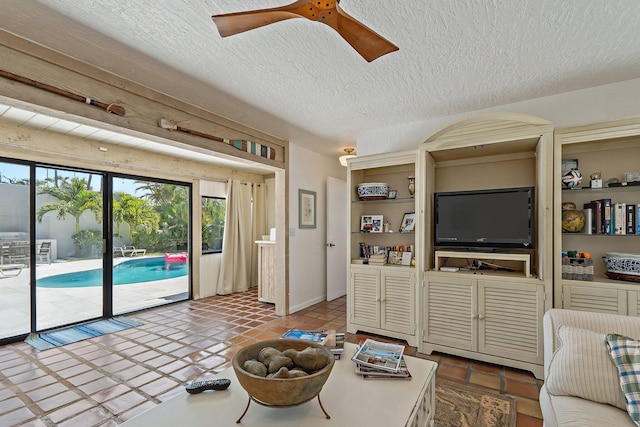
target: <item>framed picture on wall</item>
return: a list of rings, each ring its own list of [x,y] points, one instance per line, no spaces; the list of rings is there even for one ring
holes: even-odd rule
[[[300,189],[299,190],[299,228],[316,228],[316,192]]]

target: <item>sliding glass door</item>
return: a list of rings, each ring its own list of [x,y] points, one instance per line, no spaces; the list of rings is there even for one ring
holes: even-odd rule
[[[164,304],[189,298],[189,269],[188,248],[190,224],[190,187],[178,184],[123,177],[114,177],[112,210],[113,214],[113,314],[119,314]]]
[[[28,165],[13,163],[6,161],[0,161],[0,226],[0,339],[28,333],[30,329],[31,286],[29,265],[30,251],[30,178],[30,169]]]
[[[190,298],[189,252],[191,187],[180,183],[113,174],[0,159],[0,285],[0,341],[9,341],[15,337],[94,319],[113,316]]]
[[[35,215],[36,243],[36,329],[41,330],[101,317],[103,313],[103,245],[103,190],[104,177],[102,174],[45,167],[36,167],[36,211]]]

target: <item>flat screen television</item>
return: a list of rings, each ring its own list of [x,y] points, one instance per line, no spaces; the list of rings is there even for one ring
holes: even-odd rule
[[[434,199],[435,233],[435,246],[467,247],[472,250],[477,248],[494,249],[512,248],[533,249],[535,241],[535,200],[533,187],[511,188],[470,191],[446,192],[435,193]]]

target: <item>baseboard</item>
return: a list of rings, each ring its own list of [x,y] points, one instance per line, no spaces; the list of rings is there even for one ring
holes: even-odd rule
[[[289,314],[291,314],[311,306],[321,302],[326,301],[326,294],[315,298],[296,305],[292,306],[289,307]]]

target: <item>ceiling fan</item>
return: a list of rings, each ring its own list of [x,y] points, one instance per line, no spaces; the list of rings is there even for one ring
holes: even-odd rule
[[[211,16],[222,38],[240,33],[284,20],[295,18],[305,18],[325,24],[337,31],[366,61],[370,62],[386,54],[398,50],[399,48],[343,11],[338,5],[341,0],[298,0],[291,4],[279,7],[218,15]]]

